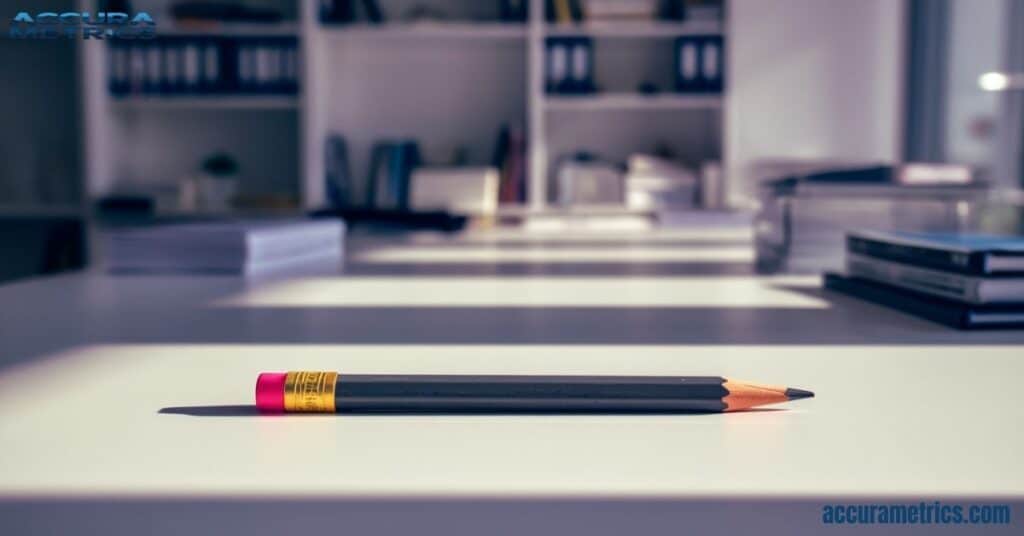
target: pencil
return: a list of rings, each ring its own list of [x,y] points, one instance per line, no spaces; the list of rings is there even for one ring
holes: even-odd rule
[[[814,396],[812,392],[800,389],[756,384],[719,377],[693,376],[517,376],[491,375],[374,375],[303,371],[297,372],[259,374],[256,384],[256,406],[264,413],[423,412],[479,413],[522,412],[569,413],[583,412],[688,413],[732,412]]]

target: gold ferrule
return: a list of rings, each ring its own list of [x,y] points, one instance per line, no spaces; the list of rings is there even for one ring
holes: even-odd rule
[[[286,412],[308,412],[331,413],[335,412],[335,390],[338,373],[332,372],[297,371],[299,372],[287,372],[284,390],[284,404]]]

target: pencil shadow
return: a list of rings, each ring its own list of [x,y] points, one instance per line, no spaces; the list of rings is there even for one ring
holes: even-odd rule
[[[549,416],[564,415],[685,415],[690,416],[713,415],[717,413],[701,412],[667,411],[649,410],[627,411],[583,411],[491,410],[469,411],[435,410],[425,410],[421,411],[352,411],[340,412],[335,415],[358,416],[431,416],[454,415],[545,415]],[[201,405],[197,406],[180,406],[160,408],[158,414],[184,415],[195,417],[279,417],[281,414],[265,414],[260,412],[255,405]],[[784,412],[786,408],[753,408],[739,413]],[[325,414],[291,414],[290,417],[301,416],[321,416]]]
[[[185,415],[199,417],[239,417],[262,416],[255,405],[206,405],[202,406],[185,406],[167,407],[161,408],[157,413],[164,414]]]

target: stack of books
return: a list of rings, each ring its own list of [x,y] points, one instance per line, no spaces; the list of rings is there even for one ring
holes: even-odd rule
[[[827,288],[902,310],[931,320],[962,329],[986,327],[1024,327],[1024,237],[1006,237],[953,234],[858,231],[847,235],[846,274],[826,273],[825,284]]]
[[[106,250],[108,270],[112,273],[198,273],[248,275],[273,273],[310,266],[339,266],[343,256],[344,224],[339,220],[279,220],[258,222],[232,221],[171,224],[142,228],[114,230],[107,235]]]

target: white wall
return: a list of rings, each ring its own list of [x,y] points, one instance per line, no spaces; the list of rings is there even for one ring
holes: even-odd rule
[[[999,108],[1000,93],[982,91],[978,84],[978,77],[985,72],[1001,70],[1004,63],[1005,35],[1003,22],[1008,15],[1007,0],[954,0],[952,6],[950,36],[949,67],[947,93],[946,158],[952,162],[990,167],[995,159],[998,146],[994,131],[987,137],[975,129],[979,121],[991,121],[994,127]]]
[[[726,112],[726,157],[730,200],[736,202],[755,192],[751,166],[760,159],[823,158],[847,161],[894,161],[899,157],[902,135],[902,109],[904,66],[905,1],[899,0],[731,0],[728,17],[728,104]]]

